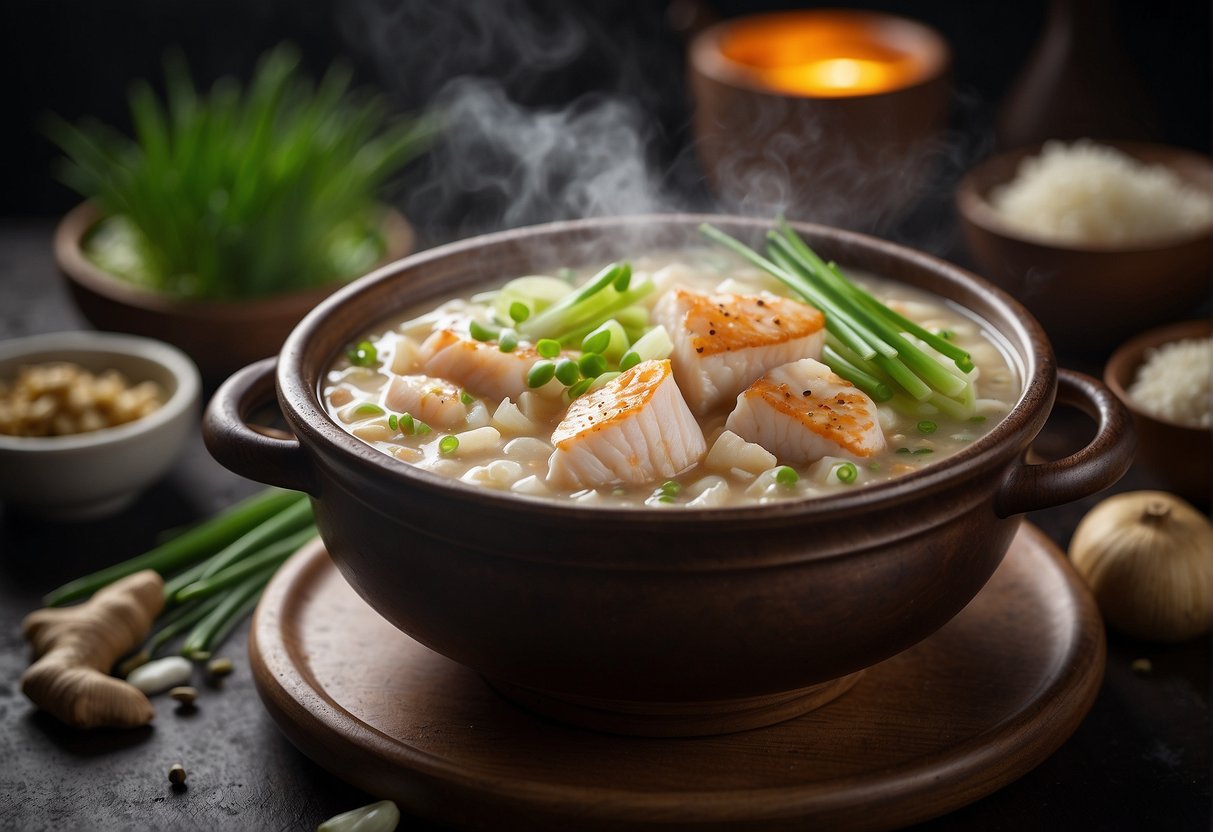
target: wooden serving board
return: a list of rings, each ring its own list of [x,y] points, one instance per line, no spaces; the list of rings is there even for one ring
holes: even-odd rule
[[[1057,548],[1038,530],[1025,523],[1000,569],[972,603],[933,637],[866,672],[851,691],[819,710],[775,726],[722,736],[661,739],[605,735],[546,721],[501,699],[473,672],[425,648],[384,621],[349,588],[318,541],[302,549],[279,572],[264,594],[252,626],[250,656],[259,693],[279,726],[304,753],[338,777],[377,796],[395,800],[404,812],[456,828],[483,829],[886,829],[939,816],[997,790],[1042,762],[1075,730],[1096,697],[1106,659],[1103,627],[1091,597]]]

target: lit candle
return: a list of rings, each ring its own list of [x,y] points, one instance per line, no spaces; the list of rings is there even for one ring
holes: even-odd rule
[[[803,10],[731,18],[702,30],[692,41],[688,56],[688,82],[695,102],[694,123],[697,154],[711,188],[725,206],[871,230],[888,223],[918,201],[929,179],[941,129],[946,125],[950,96],[948,43],[930,27],[895,15],[860,10]]]
[[[850,97],[876,94],[908,87],[929,78],[937,69],[932,58],[897,31],[899,20],[845,12],[816,11],[768,15],[735,21],[720,41],[721,54],[740,68],[757,85],[785,94],[809,97]]]

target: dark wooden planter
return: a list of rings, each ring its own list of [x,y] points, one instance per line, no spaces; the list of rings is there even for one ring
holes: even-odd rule
[[[311,310],[344,283],[258,299],[224,302],[190,301],[141,288],[103,271],[84,255],[81,241],[101,217],[95,204],[86,201],[67,213],[55,231],[54,257],[73,299],[84,318],[98,329],[138,334],[167,342],[190,354],[206,378],[214,383],[251,362],[277,353],[290,330]],[[384,225],[389,250],[385,261],[402,258],[414,249],[414,233],[403,216],[392,210]]]

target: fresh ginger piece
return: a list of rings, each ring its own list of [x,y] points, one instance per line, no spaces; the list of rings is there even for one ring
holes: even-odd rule
[[[88,601],[73,607],[40,609],[27,615],[23,623],[23,634],[34,650],[35,661],[22,676],[22,691],[35,704],[69,726],[84,728],[103,727],[136,727],[149,723],[155,712],[146,695],[125,681],[107,675],[116,660],[141,644],[164,605],[164,582],[156,571],[146,570],[124,578],[98,591]]]

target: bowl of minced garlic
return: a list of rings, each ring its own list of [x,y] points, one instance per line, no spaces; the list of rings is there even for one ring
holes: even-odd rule
[[[132,382],[121,372],[111,368],[95,374],[73,362],[53,361],[21,366],[14,380],[0,379],[0,433],[12,436],[61,436],[89,432],[128,423],[148,415],[164,404],[164,392],[155,381]]]
[[[97,332],[67,332],[0,341],[0,502],[36,514],[59,519],[87,519],[112,514],[129,504],[143,489],[162,477],[173,464],[187,438],[195,431],[201,384],[195,364],[176,348],[152,339]]]

